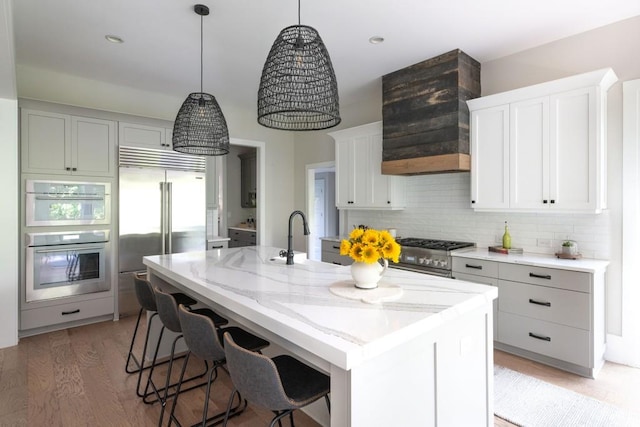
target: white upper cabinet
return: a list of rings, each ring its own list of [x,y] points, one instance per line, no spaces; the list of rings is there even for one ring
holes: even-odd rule
[[[132,146],[144,148],[159,149],[168,150],[172,149],[172,130],[161,127],[148,126],[144,125],[121,122],[119,122],[119,145],[124,146]]]
[[[405,187],[404,177],[398,176],[382,175],[381,171],[382,155],[382,122],[376,122],[371,124],[329,133],[334,139],[336,143],[336,206],[340,209],[404,209],[406,204]]]
[[[74,116],[26,109],[21,109],[21,131],[22,173],[31,173],[73,175],[98,176],[111,177],[115,175],[116,164],[115,159],[116,130],[115,122],[106,120]]]
[[[471,162],[471,189],[472,207],[480,209],[505,209],[509,207],[509,152],[508,148],[509,134],[509,107],[502,105],[471,112],[471,144],[470,148]],[[489,181],[493,185],[486,185]]]
[[[478,210],[536,212],[558,212],[597,213],[606,208],[606,91],[618,79],[610,68],[468,101],[471,114],[471,206]]]

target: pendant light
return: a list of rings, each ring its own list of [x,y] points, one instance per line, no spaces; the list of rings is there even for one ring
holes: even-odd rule
[[[336,78],[328,52],[318,32],[314,28],[300,24],[300,0],[298,0],[298,25],[290,26],[282,30],[273,44],[263,68],[258,94],[258,123],[266,127],[284,130],[298,131],[328,129],[337,125],[341,122],[339,111],[339,100]]]
[[[203,92],[203,16],[209,15],[209,7],[197,3],[194,7],[195,14],[200,15],[201,23],[200,57],[201,61],[200,72],[201,76],[200,83],[200,92],[189,94],[180,109],[175,120],[173,131],[173,150],[179,152],[198,155],[213,156],[226,155],[229,151],[229,139],[228,130],[225,118],[214,96]]]

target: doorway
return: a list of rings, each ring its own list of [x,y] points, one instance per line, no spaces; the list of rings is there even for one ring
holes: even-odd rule
[[[307,240],[307,252],[309,259],[321,261],[321,238],[328,236],[337,236],[339,228],[339,217],[337,208],[335,206],[335,162],[325,162],[321,163],[310,164],[306,166],[306,196],[307,203],[306,210],[309,214],[310,234]]]

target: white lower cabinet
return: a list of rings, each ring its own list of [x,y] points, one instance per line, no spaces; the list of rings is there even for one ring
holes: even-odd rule
[[[453,258],[453,264],[452,268],[453,272],[453,278],[497,287],[498,285],[498,262],[482,260],[471,260],[467,259]],[[498,341],[498,329],[497,325],[498,313],[498,299],[493,301],[493,337],[494,341]]]
[[[526,265],[520,263],[491,261],[462,257],[453,257],[453,276],[457,279],[498,286],[499,295],[494,313],[494,344],[495,348],[588,377],[595,377],[604,362],[605,338],[604,295],[604,271],[590,272]]]
[[[354,262],[352,258],[346,255],[340,255],[340,242],[333,240],[327,240],[323,239],[322,244],[321,261],[331,263],[338,265],[350,265]]]
[[[77,322],[101,316],[112,315],[114,311],[114,302],[113,295],[109,293],[107,297],[65,303],[57,305],[52,305],[29,309],[22,309],[20,316],[20,327],[21,331],[25,331],[29,334],[34,330],[38,328],[49,328],[59,324],[63,324],[71,322]]]

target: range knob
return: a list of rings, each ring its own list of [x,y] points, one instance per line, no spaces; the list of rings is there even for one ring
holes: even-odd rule
[[[438,267],[439,265],[440,267],[441,261],[437,260],[433,260],[433,266]]]
[[[433,260],[429,258],[425,258],[425,260],[424,264],[426,265],[430,265],[434,262]]]
[[[421,264],[425,264],[427,261],[427,259],[425,258],[418,258],[418,263]]]

